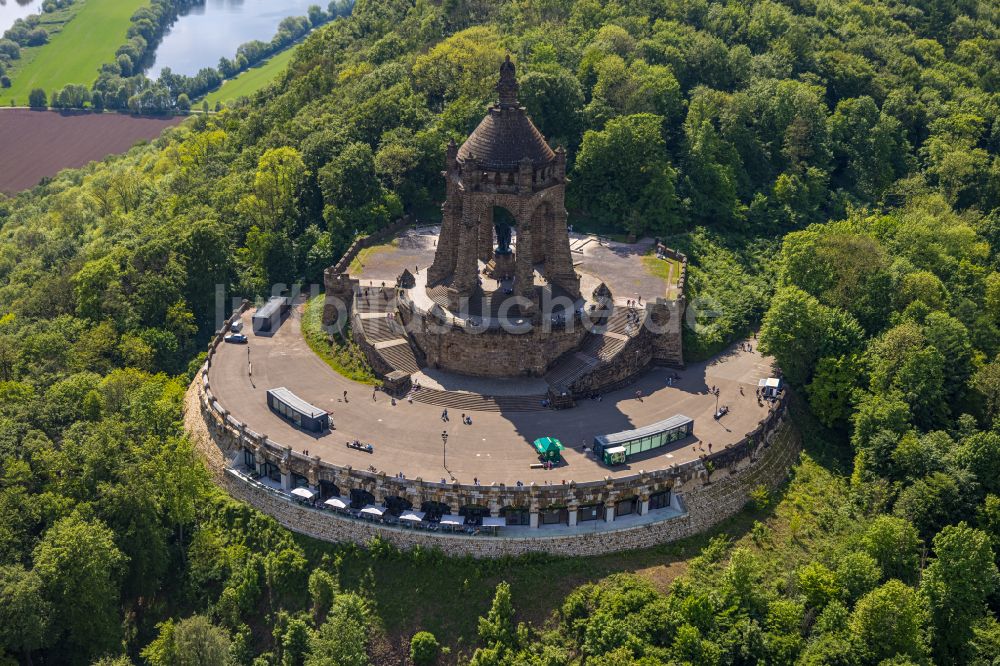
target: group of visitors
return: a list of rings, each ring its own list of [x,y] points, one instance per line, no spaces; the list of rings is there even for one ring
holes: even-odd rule
[[[472,425],[472,420],[471,416],[463,413],[461,415],[461,422],[466,425]],[[441,414],[441,418],[442,422],[450,422],[449,414],[447,408],[444,408]]]

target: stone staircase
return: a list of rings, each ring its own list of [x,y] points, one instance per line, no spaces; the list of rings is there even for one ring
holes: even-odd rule
[[[590,337],[584,345],[581,352],[601,362],[609,362],[624,347],[629,338],[624,335],[609,332],[603,335],[595,335]]]
[[[409,395],[416,402],[440,406],[447,409],[460,411],[515,412],[538,411],[545,409],[542,405],[545,395],[510,396],[488,396],[460,391],[450,391],[421,387],[413,389]]]
[[[419,368],[414,354],[407,339],[399,338],[401,339],[378,343],[374,345],[376,351],[393,369],[410,374],[418,372]]]
[[[355,296],[356,300],[357,313],[384,313],[389,312],[392,308],[393,289],[389,287],[384,290],[380,287],[360,286]]]
[[[638,334],[639,326],[630,322],[630,311],[623,307],[616,307],[604,326],[598,327],[586,338],[580,350],[564,357],[546,373],[545,379],[557,394],[564,392],[575,382],[603,364],[610,364],[623,351],[630,340]],[[639,316],[644,316],[641,310]]]
[[[398,325],[387,319],[382,314],[377,314],[376,317],[366,317],[362,315],[361,322],[366,340],[373,344],[378,342],[382,342],[399,339],[405,335]]]
[[[393,312],[392,289],[388,288],[384,291],[381,287],[360,287],[355,296],[355,311],[361,323],[361,331],[365,340],[391,370],[411,374],[419,371],[419,366],[405,333],[400,325],[386,316],[388,312]]]

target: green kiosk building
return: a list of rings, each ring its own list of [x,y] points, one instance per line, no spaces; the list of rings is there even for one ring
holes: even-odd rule
[[[683,415],[676,415],[667,419],[637,429],[611,434],[596,436],[594,440],[594,452],[609,466],[624,464],[632,456],[662,447],[690,436],[693,432],[693,420]]]

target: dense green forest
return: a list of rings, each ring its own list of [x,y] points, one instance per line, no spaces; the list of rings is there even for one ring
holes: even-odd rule
[[[9,663],[362,665],[367,663],[584,664],[994,664],[1000,655],[998,556],[1000,552],[1000,216],[1000,6],[989,1],[773,0],[494,0],[359,0],[352,14],[311,34],[277,83],[234,110],[196,117],[147,146],[60,176],[0,204],[0,654]],[[793,420],[806,450],[789,486],[774,496],[759,492],[747,513],[699,541],[597,560],[463,561],[428,552],[401,554],[377,542],[369,550],[323,545],[291,534],[212,487],[180,425],[184,392],[216,323],[216,284],[237,296],[262,296],[276,283],[315,282],[355,236],[380,228],[404,212],[432,221],[444,190],[440,174],[446,142],[465,138],[492,99],[497,66],[508,51],[518,64],[521,99],[546,137],[568,150],[571,219],[578,230],[662,236],[690,256],[689,301],[700,315],[685,333],[689,358],[707,357],[759,325],[761,348],[776,357],[794,391]],[[665,578],[640,574],[667,563]]]

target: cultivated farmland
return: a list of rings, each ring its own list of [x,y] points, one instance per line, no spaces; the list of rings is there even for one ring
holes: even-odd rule
[[[180,123],[184,117],[162,118],[138,117],[109,113],[62,113],[51,111],[32,111],[25,109],[2,109],[0,113],[0,143],[9,159],[0,160],[0,192],[11,194],[35,185],[44,177],[54,175],[62,169],[82,166],[91,161],[100,160],[108,155],[124,152],[137,142],[154,138],[166,128]]]

